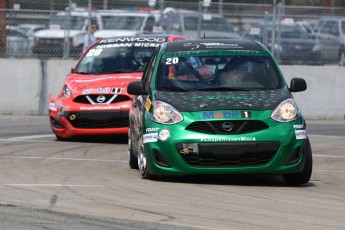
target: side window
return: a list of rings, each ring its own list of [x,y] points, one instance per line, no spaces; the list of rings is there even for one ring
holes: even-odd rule
[[[321,29],[321,33],[329,34],[334,34],[334,29],[336,28],[337,24],[337,22],[333,21],[328,21],[324,22],[322,27]],[[332,32],[333,29],[333,33]]]
[[[339,22],[335,22],[331,25],[330,30],[330,34],[335,35],[339,35],[340,34],[339,31]]]
[[[148,90],[154,70],[155,63],[158,55],[159,48],[157,48],[153,53],[151,58],[147,66],[143,75],[142,80],[145,90]]]
[[[17,31],[13,30],[9,30],[8,32],[8,36],[20,37],[21,38],[25,38],[27,37],[23,34]]]
[[[149,31],[150,33],[153,29],[153,27],[155,23],[155,18],[151,16],[147,18],[146,24],[144,28],[144,31]]]

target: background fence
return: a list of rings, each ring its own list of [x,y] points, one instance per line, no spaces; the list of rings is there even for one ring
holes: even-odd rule
[[[345,8],[304,5],[286,5],[282,2],[274,0],[269,4],[254,4],[261,1],[244,1],[253,3],[245,3],[239,0],[233,4],[225,0],[213,1],[184,1],[162,0],[158,1],[150,0],[97,0],[81,1],[63,0],[59,1],[47,0],[30,1],[26,0],[8,0],[7,5],[0,10],[0,57],[15,58],[38,58],[43,59],[56,58],[63,59],[78,58],[81,53],[83,38],[89,31],[89,24],[92,16],[97,14],[99,31],[112,29],[113,33],[99,33],[99,37],[109,36],[104,34],[121,35],[134,23],[126,21],[127,28],[104,28],[114,19],[108,19],[112,16],[129,16],[129,13],[139,14],[143,13],[152,16],[155,22],[151,26],[145,25],[133,29],[133,33],[170,33],[181,34],[189,38],[240,37],[258,40],[268,47],[280,63],[293,64],[315,64],[319,65],[345,62],[345,36],[342,30],[342,21],[338,21],[338,31],[330,30],[331,26],[326,26],[321,30],[322,23],[329,17],[345,17]],[[83,21],[75,15],[76,11],[80,12],[79,17],[84,17]],[[58,13],[62,15],[60,19],[55,18]],[[132,15],[129,20],[135,20]],[[141,23],[147,22],[144,18]],[[72,27],[79,24],[78,28]]]

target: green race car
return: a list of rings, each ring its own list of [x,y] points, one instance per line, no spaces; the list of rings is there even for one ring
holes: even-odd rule
[[[260,43],[249,40],[224,40],[206,39],[204,40],[188,40],[162,44],[153,54],[143,75],[142,80],[130,83],[127,88],[128,93],[134,95],[129,116],[130,121],[128,146],[129,164],[131,168],[138,168],[143,178],[150,178],[154,176],[175,175],[214,174],[281,174],[286,184],[299,185],[309,182],[312,172],[312,153],[306,130],[306,124],[291,93],[303,91],[307,88],[305,80],[300,78],[292,78],[289,88],[278,66],[269,51]]]

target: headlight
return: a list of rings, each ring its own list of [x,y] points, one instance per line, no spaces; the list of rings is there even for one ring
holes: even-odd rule
[[[296,102],[291,98],[290,98],[283,101],[276,107],[272,113],[271,118],[274,120],[281,122],[288,122],[297,119],[297,111],[298,111]]]
[[[156,122],[164,124],[175,124],[182,121],[183,120],[183,116],[172,106],[164,102],[158,101],[156,101],[153,105],[153,114],[151,119]]]
[[[72,94],[72,93],[68,86],[66,84],[63,89],[63,97],[66,98],[70,97]]]

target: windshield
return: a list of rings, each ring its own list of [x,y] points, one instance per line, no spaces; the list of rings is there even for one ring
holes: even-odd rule
[[[77,72],[87,74],[100,74],[115,73],[138,72],[143,72],[146,65],[149,59],[155,48],[156,47],[112,47],[112,45],[116,46],[120,46],[122,44],[109,44],[108,43],[109,47],[105,47],[99,48],[102,46],[98,45],[91,48],[82,59],[74,71]]]
[[[117,16],[102,16],[102,20],[104,29],[108,29],[108,30],[112,29],[129,30],[140,30],[144,22],[144,16],[128,16],[121,15]]]
[[[51,19],[50,24],[50,26],[58,26],[60,30],[61,29],[68,29],[68,24],[69,24],[68,19],[68,17],[64,15],[56,15]],[[69,28],[72,30],[82,30],[84,25],[85,25],[87,18],[82,16],[70,16],[70,26]]]
[[[186,57],[186,52],[172,53],[167,53],[162,56],[158,69],[156,81],[156,86],[158,90],[175,91],[193,91],[197,90],[206,91],[260,90],[264,90],[281,88],[282,84],[277,69],[270,56],[266,55],[253,55],[224,55],[227,51],[222,50],[214,51],[215,55],[204,55],[199,52],[188,52],[188,57]]]

